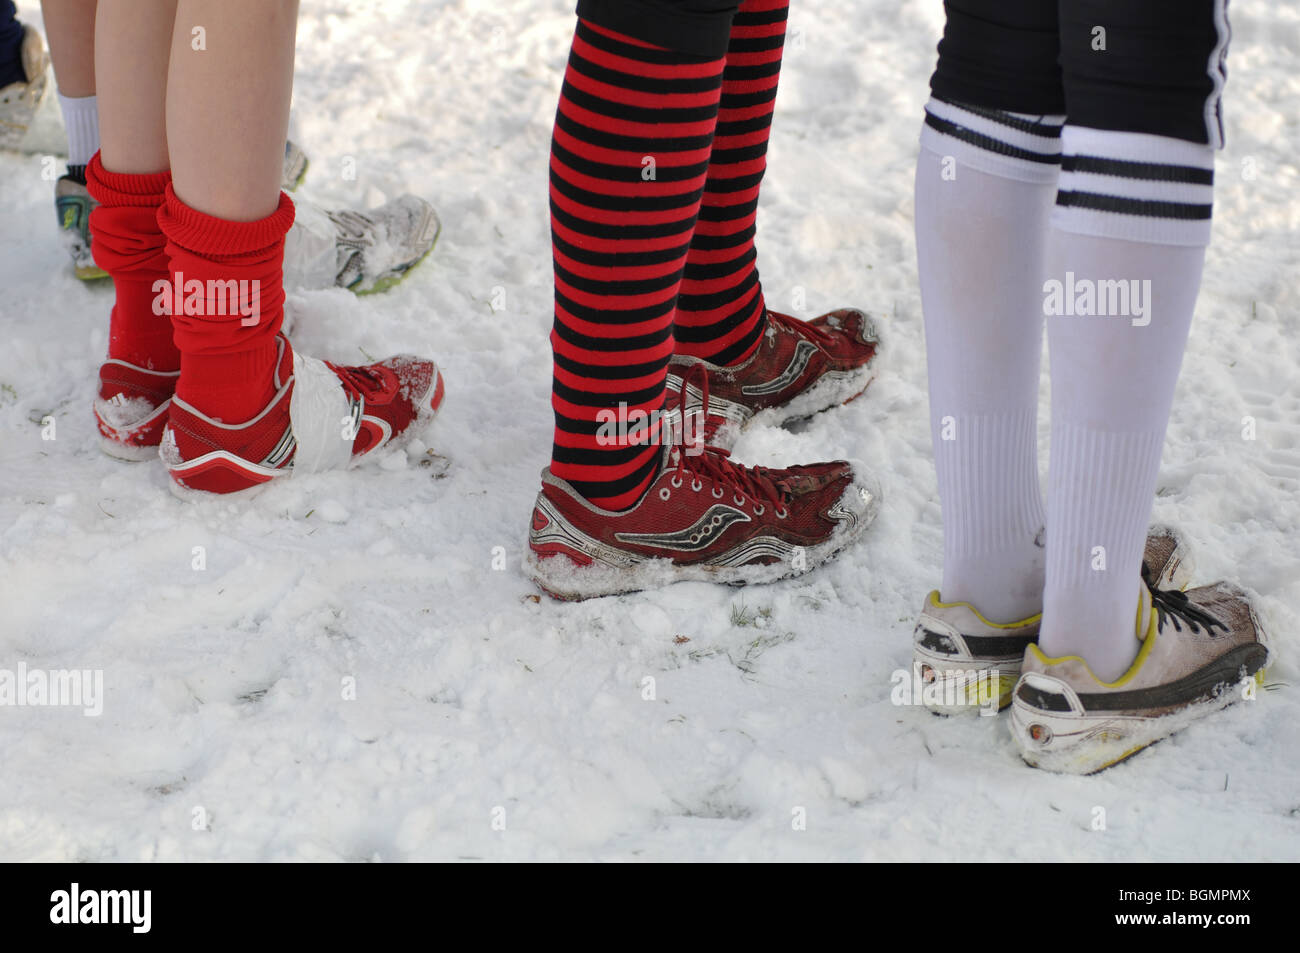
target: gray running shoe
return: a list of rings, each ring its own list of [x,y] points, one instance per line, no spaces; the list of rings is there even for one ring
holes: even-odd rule
[[[1265,635],[1247,594],[1232,584],[1222,582],[1185,591],[1155,589],[1143,584],[1134,632],[1143,645],[1129,671],[1113,683],[1100,682],[1078,655],[1048,659],[1034,643],[1027,648],[1012,703],[1011,731],[1026,763],[1061,773],[1091,774],[1117,763],[1201,717],[1242,698],[1253,698],[1270,657]]]

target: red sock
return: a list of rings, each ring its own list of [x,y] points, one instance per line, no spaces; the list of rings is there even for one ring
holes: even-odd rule
[[[755,219],[781,65],[789,0],[745,0],[733,20],[706,189],[678,300],[675,331],[678,354],[701,358],[720,365],[735,365],[754,353],[765,327],[766,308],[756,266]]]
[[[169,184],[157,220],[166,238],[176,305],[172,318],[175,341],[182,357],[176,395],[205,414],[230,424],[245,423],[263,410],[274,395],[273,372],[277,353],[275,338],[282,322],[284,296],[282,274],[284,239],[294,219],[294,205],[283,192],[277,210],[268,217],[252,222],[231,221],[204,214],[182,203]]]
[[[113,278],[116,299],[111,312],[108,357],[153,370],[174,371],[180,367],[180,355],[172,339],[172,325],[167,313],[155,313],[155,282],[170,278],[164,238],[157,221],[157,213],[171,180],[170,171],[147,174],[114,173],[104,169],[97,151],[86,168],[87,191],[100,205],[89,215],[93,260]]]

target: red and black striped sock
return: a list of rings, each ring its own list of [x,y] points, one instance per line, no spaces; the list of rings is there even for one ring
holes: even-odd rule
[[[635,505],[658,472],[660,461],[658,412],[662,410],[667,366],[673,351],[673,315],[704,188],[718,108],[724,61],[668,51],[579,19],[556,115],[550,162],[550,199],[555,285],[553,408],[556,420],[551,470],[595,505],[618,511]],[[643,416],[650,421],[644,435],[625,438]]]
[[[699,221],[694,235],[679,297],[676,322],[677,353],[732,366],[748,357],[758,345],[764,326],[765,305],[756,266],[755,219],[782,59],[789,0],[745,0],[733,22],[726,62],[718,122]]]

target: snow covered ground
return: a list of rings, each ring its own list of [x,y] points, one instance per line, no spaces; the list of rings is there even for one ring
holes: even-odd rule
[[[1300,637],[1300,298],[1299,294],[1300,10],[1290,4],[1234,3],[1225,153],[1220,157],[1213,246],[1172,421],[1155,518],[1179,525],[1195,540],[1200,582],[1228,576],[1257,591],[1280,656],[1261,695],[1093,779],[1058,778],[1020,762],[1002,718],[942,719],[890,703],[891,673],[908,665],[913,618],[938,576],[942,541],[929,438],[911,216],[911,179],[922,105],[943,17],[939,0],[796,0],[760,218],[760,266],[771,305],[809,316],[845,303],[872,310],[885,338],[879,377],[865,397],[794,432],[757,430],[737,448],[742,461],[769,464],[849,456],[871,461],[885,486],[885,509],[865,540],[833,564],[803,579],[749,591],[693,585],[569,606],[540,598],[519,571],[527,518],[550,447],[547,145],[572,23],[570,0],[321,0],[303,5],[295,102],[296,135],[314,160],[303,193],[327,204],[371,205],[410,190],[436,201],[445,229],[431,258],[392,293],[360,300],[341,290],[294,295],[295,340],[303,351],[347,363],[406,349],[435,355],[448,378],[448,403],[423,443],[355,471],[281,483],[251,501],[184,503],[169,494],[160,464],[120,464],[97,451],[89,407],[104,349],[112,288],[74,280],[56,237],[51,188],[37,156],[0,155],[0,668],[103,670],[103,715],[53,708],[0,708],[0,859],[224,859],[1300,859]],[[21,0],[20,15],[39,23],[35,0]],[[55,440],[41,439],[46,415],[56,418]]]

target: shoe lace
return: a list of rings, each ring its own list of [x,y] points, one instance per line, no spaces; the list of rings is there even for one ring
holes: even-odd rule
[[[833,343],[834,339],[832,335],[821,328],[815,325],[792,316],[768,309],[767,316],[769,323],[786,327],[795,333],[820,344],[829,345]]]
[[[1199,631],[1203,628],[1207,634],[1212,634],[1212,629],[1217,626],[1226,632],[1228,628],[1226,624],[1191,602],[1183,591],[1149,588],[1152,604],[1158,615],[1158,624],[1162,629],[1166,618],[1171,620],[1176,630],[1182,631],[1181,622],[1187,622],[1193,632]]]
[[[678,439],[670,454],[670,467],[676,471],[675,481],[680,482],[689,477],[693,488],[698,490],[702,484],[700,478],[705,476],[720,486],[733,490],[734,501],[743,504],[745,497],[753,498],[761,508],[765,503],[773,506],[780,517],[786,514],[785,504],[792,499],[793,493],[787,483],[768,468],[743,466],[729,460],[730,452],[705,443],[697,454],[687,452],[684,440],[685,422],[687,418],[688,385],[695,385],[701,393],[700,420],[707,419],[709,402],[708,377],[703,365],[696,364],[688,373],[679,397],[679,410],[683,424],[683,436]]]
[[[352,210],[326,211],[328,217],[342,232],[337,236],[339,244],[344,244],[360,249],[366,244],[367,234],[373,231],[376,227],[376,222],[368,216]]]
[[[328,367],[338,376],[346,392],[354,399],[361,399],[367,395],[382,391],[384,384],[383,377],[366,367],[358,366],[343,366],[325,362]]]

